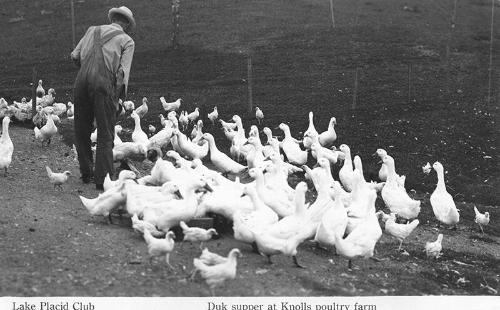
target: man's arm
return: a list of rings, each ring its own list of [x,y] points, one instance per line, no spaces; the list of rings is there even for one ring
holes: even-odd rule
[[[133,40],[131,38],[125,45],[122,53],[120,65],[123,70],[124,97],[126,97],[128,88],[128,84],[130,73],[132,62],[134,52],[135,48],[135,44]]]
[[[74,63],[79,67],[80,67],[80,54],[83,44],[84,40],[88,35],[93,27],[89,27],[85,34],[79,42],[75,48],[71,53],[70,56]]]

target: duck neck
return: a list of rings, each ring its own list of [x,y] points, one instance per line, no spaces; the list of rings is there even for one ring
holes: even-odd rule
[[[437,183],[437,188],[441,190],[446,190],[446,188],[444,178],[444,171],[442,170],[438,170],[440,171],[437,171],[438,182]]]
[[[206,139],[208,140],[209,148],[209,149],[211,153],[212,154],[219,151],[215,143],[215,142],[214,138],[210,138],[212,139]]]
[[[133,117],[135,125],[135,130],[141,129],[140,128],[140,118],[138,116],[134,116],[136,117]]]
[[[352,165],[352,160],[350,150],[347,150],[343,153],[345,154],[344,165],[344,166],[351,167],[352,169],[353,163]]]
[[[9,128],[9,124],[8,121],[3,121],[2,128],[2,133],[1,138],[2,140],[7,139],[9,139],[10,138],[8,128]]]

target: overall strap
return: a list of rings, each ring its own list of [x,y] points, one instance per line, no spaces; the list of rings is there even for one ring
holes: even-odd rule
[[[124,31],[123,30],[115,29],[110,32],[104,35],[100,40],[100,45],[102,46],[111,39],[116,36],[124,33]],[[98,27],[99,29],[102,27]]]

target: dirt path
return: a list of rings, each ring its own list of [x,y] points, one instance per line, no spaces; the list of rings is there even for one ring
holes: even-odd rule
[[[201,279],[190,281],[185,278],[192,267],[192,259],[200,254],[196,245],[177,245],[171,261],[177,270],[171,271],[162,260],[149,265],[147,250],[141,236],[133,232],[128,218],[115,218],[114,224],[107,224],[103,217],[90,217],[77,196],[94,197],[98,194],[91,185],[83,185],[78,178],[77,166],[70,148],[63,144],[61,136],[56,136],[49,147],[41,147],[28,129],[12,126],[10,131],[15,147],[13,162],[7,177],[0,177],[0,198],[3,215],[0,220],[1,273],[0,284],[0,295],[30,296],[205,296],[210,293]],[[241,296],[268,295],[411,295],[434,294],[496,294],[500,288],[500,229],[494,223],[499,216],[493,207],[479,207],[492,213],[493,225],[486,228],[486,233],[483,237],[473,222],[472,204],[458,204],[461,214],[461,223],[456,231],[444,230],[443,257],[435,261],[427,259],[422,251],[425,241],[434,240],[438,233],[432,218],[427,195],[422,194],[423,204],[420,227],[404,244],[409,256],[397,252],[397,241],[384,235],[377,246],[377,255],[382,262],[358,260],[354,271],[348,271],[346,260],[328,251],[317,249],[307,242],[300,246],[298,257],[306,269],[295,268],[290,258],[275,257],[273,266],[268,265],[266,259],[251,252],[251,247],[236,241],[228,234],[206,244],[211,250],[225,255],[231,248],[239,247],[245,256],[238,261],[238,276],[232,283],[217,291],[220,295]],[[71,178],[62,191],[54,190],[46,177],[45,164],[57,171],[70,170],[76,177]]]

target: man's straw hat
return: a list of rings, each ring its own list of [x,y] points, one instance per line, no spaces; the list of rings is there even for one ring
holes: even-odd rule
[[[120,14],[127,18],[130,24],[130,28],[132,29],[135,28],[136,24],[133,14],[131,10],[125,6],[122,6],[118,8],[113,8],[109,10],[108,15],[108,19],[111,21],[113,15],[116,14]]]

